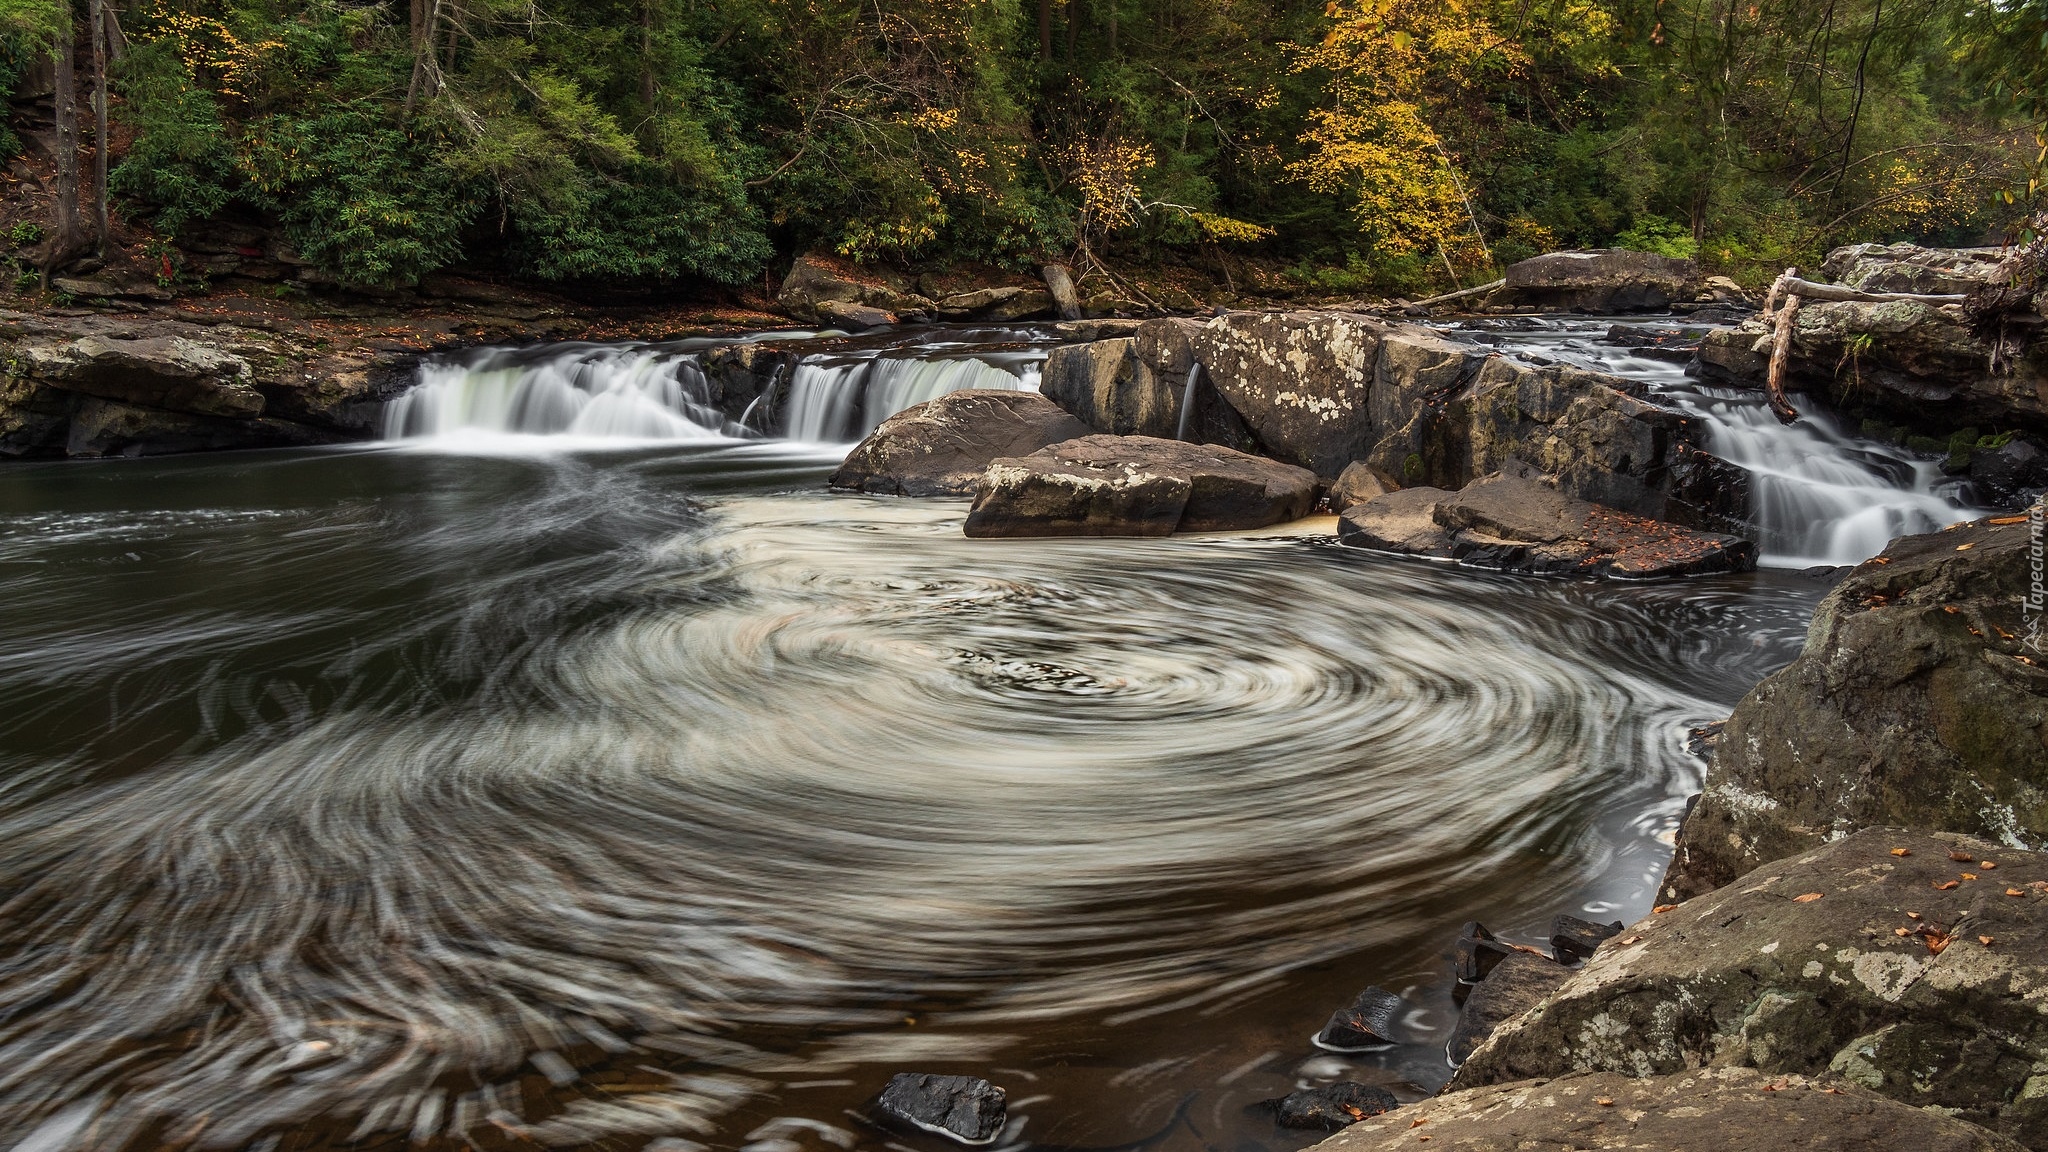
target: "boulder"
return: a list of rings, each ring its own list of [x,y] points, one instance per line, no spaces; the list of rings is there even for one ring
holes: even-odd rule
[[[198,415],[137,406],[95,397],[81,397],[70,411],[63,449],[68,457],[150,456],[200,451],[303,446],[341,442],[352,437],[337,432],[288,421],[260,417],[238,418]]]
[[[1385,1088],[1352,1081],[1346,1081],[1324,1086],[1297,1090],[1283,1098],[1264,1102],[1273,1111],[1276,1124],[1282,1128],[1333,1132],[1364,1119],[1391,1111],[1399,1106],[1398,1100]]]
[[[1341,513],[1354,506],[1399,489],[1399,485],[1383,471],[1362,461],[1356,461],[1346,467],[1328,491],[1327,501],[1331,511]]]
[[[1799,1076],[1766,1076],[1744,1069],[1716,1069],[1639,1079],[1616,1074],[1574,1074],[1452,1093],[1354,1124],[1317,1146],[1318,1152],[1566,1152],[1607,1149],[1641,1152],[1900,1152],[2021,1152],[2022,1145],[1964,1121],[1911,1108],[1854,1086]]]
[[[1955,249],[1922,247],[1908,243],[1890,244],[1863,243],[1836,248],[1828,254],[1820,270],[1831,281],[1864,291],[1917,294],[1968,294],[1983,287],[2002,263],[2004,250],[1996,248]]]
[[[1171,439],[1177,436],[1185,381],[1176,382],[1135,356],[1135,338],[1120,338],[1060,347],[1051,352],[1042,371],[1040,393],[1096,432],[1118,436],[1136,435]]]
[[[2041,439],[2024,433],[2014,433],[1973,447],[1968,458],[1967,472],[1976,489],[1975,497],[1985,505],[2006,508],[2020,508],[2041,497],[2048,488],[2048,444]]]
[[[1027,455],[1047,446],[1089,435],[1088,427],[1037,393],[1006,390],[961,390],[918,404],[888,418],[855,447],[829,481],[830,487],[902,496],[971,496],[990,463],[999,458]]]
[[[1006,1090],[985,1080],[968,1076],[900,1073],[892,1077],[877,1100],[877,1109],[885,1115],[926,1131],[969,1144],[988,1144],[1000,1133],[1006,1121]]]
[[[700,364],[706,380],[707,400],[729,419],[758,431],[780,427],[789,389],[801,357],[796,352],[752,341],[710,348],[701,354]]]
[[[1962,305],[1940,305],[1917,301],[1856,302],[1806,301],[1798,314],[1787,360],[1788,387],[1814,395],[1848,412],[1880,416],[1927,433],[1945,433],[1968,426],[2048,431],[2048,340],[2038,326],[2006,325],[1996,350]],[[1981,288],[2000,266],[1988,254],[1966,250],[1923,249],[1910,245],[1857,245],[1832,252],[1824,268],[1843,284],[1871,291],[1965,293]],[[1697,373],[1711,382],[1761,389],[1767,374],[1772,333],[1760,319],[1708,334],[1698,350]]]
[[[58,389],[99,397],[129,405],[197,415],[237,418],[255,417],[264,411],[265,399],[252,385],[253,372],[247,360],[228,351],[174,335],[126,339],[90,336],[59,343],[24,342],[16,347],[8,372]]]
[[[1776,861],[1725,887],[1654,914],[1629,927],[1540,1005],[1498,1028],[1455,1074],[1453,1090],[1587,1071],[1656,1078],[1704,1068],[1750,1068],[1769,1075],[1834,1076],[1902,1103],[1980,1124],[2032,1148],[2048,1148],[2048,1014],[2040,1000],[2048,981],[2048,856],[1956,834],[1871,828],[1790,859]]]
[[[971,319],[995,322],[1008,322],[1050,316],[1055,308],[1051,292],[1012,285],[986,288],[948,295],[936,301],[933,308],[937,315],[951,319]]]
[[[776,299],[777,308],[798,321],[866,328],[895,322],[899,315],[913,312],[929,314],[935,307],[932,301],[892,286],[883,275],[834,257],[817,254],[799,255],[782,284]]]
[[[1568,496],[1539,475],[1523,469],[1482,478],[1455,493],[1426,488],[1408,489],[1370,500],[1347,511],[1340,520],[1339,541],[1348,545],[1427,556],[1454,558],[1473,565],[1528,572],[1643,578],[1751,570],[1755,564],[1755,545],[1749,541],[1650,520]]]
[[[1981,835],[2013,846],[2048,846],[2048,646],[2038,630],[2041,603],[2028,523],[2019,516],[1983,520],[1936,533],[1901,538],[1855,570],[1817,606],[1802,656],[1752,690],[1737,706],[1716,744],[1703,792],[1682,823],[1664,891],[1668,901],[1712,890],[1757,867],[1865,826],[1899,824]]]
[[[1606,314],[1666,309],[1676,301],[1693,301],[1704,283],[1694,261],[1623,249],[1550,252],[1512,265],[1504,272],[1503,300],[1520,306],[1559,311]]]
[[[1518,1016],[1551,995],[1571,974],[1571,968],[1543,957],[1516,950],[1498,961],[1467,995],[1446,1050],[1448,1061],[1455,1067],[1463,1064],[1475,1049],[1504,1022]]]
[[[1212,531],[1256,528],[1297,519],[1311,511],[1318,486],[1312,472],[1213,445],[1195,445],[1149,437],[1092,435],[1048,447],[1025,456],[994,460],[982,478],[964,530],[969,537],[1052,536],[1162,536],[1178,531]]]
[[[1216,318],[1190,334],[1193,357],[1201,362],[1219,395],[1241,417],[1264,454],[1309,469],[1326,480],[1335,478],[1352,460],[1365,458],[1376,439],[1371,403],[1376,364],[1386,326],[1365,318],[1334,313],[1234,313]]]

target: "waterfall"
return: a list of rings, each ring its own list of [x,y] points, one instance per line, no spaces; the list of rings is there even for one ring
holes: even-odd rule
[[[489,349],[422,364],[414,387],[385,405],[382,427],[386,439],[418,440],[485,435],[636,441],[713,440],[776,436],[809,443],[851,443],[902,409],[963,388],[1036,390],[1044,350],[1013,346],[979,356],[960,355],[953,346],[913,343],[852,350],[810,351],[808,335],[784,345],[800,355],[792,373],[778,374],[760,397],[722,407],[700,357],[717,342],[698,340],[661,345],[563,344],[540,350]],[[759,419],[755,410],[780,416]]]
[[[1757,393],[1697,387],[1665,395],[1708,427],[1707,450],[1746,469],[1752,477],[1752,514],[1764,563],[1786,567],[1858,563],[1878,553],[1896,536],[1934,531],[1974,515],[1940,490],[1956,485],[1942,474],[1938,462],[1847,433],[1833,416],[1802,397],[1796,401],[1803,417],[1791,426],[1780,423]]]
[[[1791,568],[1859,563],[1880,552],[1895,536],[1933,531],[1979,514],[1963,506],[1955,494],[1960,485],[1941,474],[1938,460],[1851,433],[1830,413],[1804,396],[1797,401],[1802,419],[1787,427],[1771,414],[1761,392],[1704,385],[1686,376],[1680,364],[1633,354],[1611,342],[1612,320],[1548,319],[1517,332],[1468,331],[1455,334],[1509,350],[1528,349],[1538,362],[1554,360],[1649,383],[1653,400],[1693,416],[1706,429],[1705,450],[1747,470],[1751,477],[1751,523],[1765,566]]]
[[[1204,368],[1198,360],[1190,365],[1184,384],[1176,439],[1183,442],[1188,441],[1196,402],[1196,390]]]

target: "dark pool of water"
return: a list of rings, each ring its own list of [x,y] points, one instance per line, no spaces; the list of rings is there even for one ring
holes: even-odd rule
[[[0,1144],[249,1147],[639,1147],[658,1137],[767,1152],[930,1143],[868,1129],[849,1115],[898,1070],[970,1072],[1008,1087],[1013,1120],[1001,1146],[1257,1151],[1307,1145],[1246,1106],[1301,1085],[1355,1077],[1419,1097],[1446,1078],[1451,936],[1468,917],[1534,939],[1557,911],[1628,920],[1648,910],[1675,815],[1702,771],[1683,738],[1796,653],[1820,585],[1778,573],[1640,586],[1510,578],[1351,552],[1314,538],[973,542],[958,533],[965,505],[825,494],[826,459],[769,446],[697,445],[597,454],[467,455],[385,448],[6,467],[0,485]],[[1367,983],[1407,996],[1409,1043],[1364,1057],[1318,1053],[1309,1036]]]

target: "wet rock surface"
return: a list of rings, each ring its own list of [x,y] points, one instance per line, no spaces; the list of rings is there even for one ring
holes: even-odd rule
[[[1359,1121],[1391,1111],[1399,1106],[1397,1099],[1387,1090],[1379,1086],[1347,1081],[1320,1087],[1298,1090],[1283,1098],[1266,1102],[1265,1106],[1273,1110],[1275,1123],[1284,1129],[1337,1131]]]
[[[994,460],[985,472],[964,529],[969,537],[1048,536],[1163,536],[1178,531],[1211,531],[1258,528],[1303,517],[1312,508],[1317,488],[1315,476],[1305,470],[1213,445],[1194,445],[1148,437],[1092,435],[1057,444],[1028,455]]]
[[[1382,471],[1361,461],[1348,465],[1328,491],[1327,500],[1331,511],[1340,513],[1353,506],[1397,490],[1400,485]]]
[[[1539,475],[1525,469],[1482,478],[1454,493],[1430,488],[1407,489],[1370,500],[1346,511],[1340,521],[1339,541],[1347,545],[1421,556],[1456,559],[1474,565],[1526,572],[1652,578],[1712,572],[1740,572],[1755,567],[1755,546],[1747,540],[1673,526],[1566,496]]]
[[[1510,952],[1488,968],[1485,975],[1473,986],[1461,1008],[1457,1025],[1447,1045],[1446,1056],[1453,1066],[1463,1064],[1471,1054],[1499,1025],[1531,1008],[1553,993],[1572,974],[1569,968],[1554,961],[1524,952]]]
[[[1454,1090],[1585,1070],[1658,1077],[1705,1067],[1746,1067],[1770,1074],[1833,1075],[1916,1108],[1937,1108],[2041,1149],[2048,1142],[2048,1016],[2038,1000],[2048,981],[2048,856],[1956,834],[1869,828],[1815,851],[1769,864],[1735,883],[1639,921],[1606,946],[1539,1007],[1499,1027],[1459,1070]]]
[[[892,415],[855,447],[829,481],[832,487],[881,494],[912,496],[971,496],[991,462],[999,458],[1029,455],[1044,447],[1088,435],[1088,428],[1052,402],[1033,392],[963,389]]]
[[[1609,1073],[1565,1075],[1452,1094],[1354,1124],[1316,1147],[1324,1152],[1378,1152],[1383,1149],[1477,1152],[1564,1152],[1599,1149],[1653,1150],[1659,1152],[1770,1152],[1796,1148],[1833,1152],[2019,1152],[2022,1145],[1963,1121],[1906,1106],[1855,1086],[1800,1076],[1766,1076],[1747,1069],[1714,1069],[1639,1079]]]
[[[1006,1091],[986,1080],[966,1076],[903,1073],[893,1076],[877,1100],[876,1109],[888,1117],[971,1145],[992,1141],[1006,1123]]]
[[[1754,688],[1738,705],[1717,740],[1703,793],[1681,827],[1663,898],[1677,901],[1718,887],[1773,860],[1816,847],[1830,837],[1872,825],[1902,825],[1969,833],[2038,849],[2048,841],[2048,673],[2022,606],[2031,586],[2031,539],[2025,518],[2010,515],[1895,541],[1878,557],[1859,566],[1819,604],[1800,659]]]
[[[1376,986],[1369,986],[1355,998],[1351,1005],[1334,1013],[1315,1037],[1315,1044],[1325,1049],[1345,1052],[1365,1050],[1401,1042],[1400,1019],[1403,1012],[1403,1002],[1399,996]]]
[[[1550,310],[1589,313],[1615,313],[1667,309],[1673,302],[1693,300],[1704,283],[1695,262],[1622,249],[1598,249],[1549,253],[1513,264],[1504,273],[1503,299],[1514,304]]]

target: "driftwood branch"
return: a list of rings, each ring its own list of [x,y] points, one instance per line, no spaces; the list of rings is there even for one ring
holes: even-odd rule
[[[1964,294],[1934,294],[1867,292],[1838,285],[1820,283],[1800,278],[1788,271],[1773,291],[1781,287],[1785,292],[1794,293],[1805,299],[1844,302],[1917,302],[1931,305],[1960,304],[1967,300]]]
[[[1784,385],[1800,301],[1795,286],[1809,283],[1797,277],[1795,268],[1788,268],[1773,284],[1766,301],[1764,317],[1774,327],[1772,347],[1766,382],[1767,397],[1773,413],[1782,423],[1791,424],[1799,418],[1799,411],[1789,402]],[[1779,308],[1777,302],[1782,295],[1784,302]]]
[[[1413,302],[1411,306],[1421,307],[1489,293],[1504,287],[1505,279],[1499,279],[1482,285],[1436,296]]]

